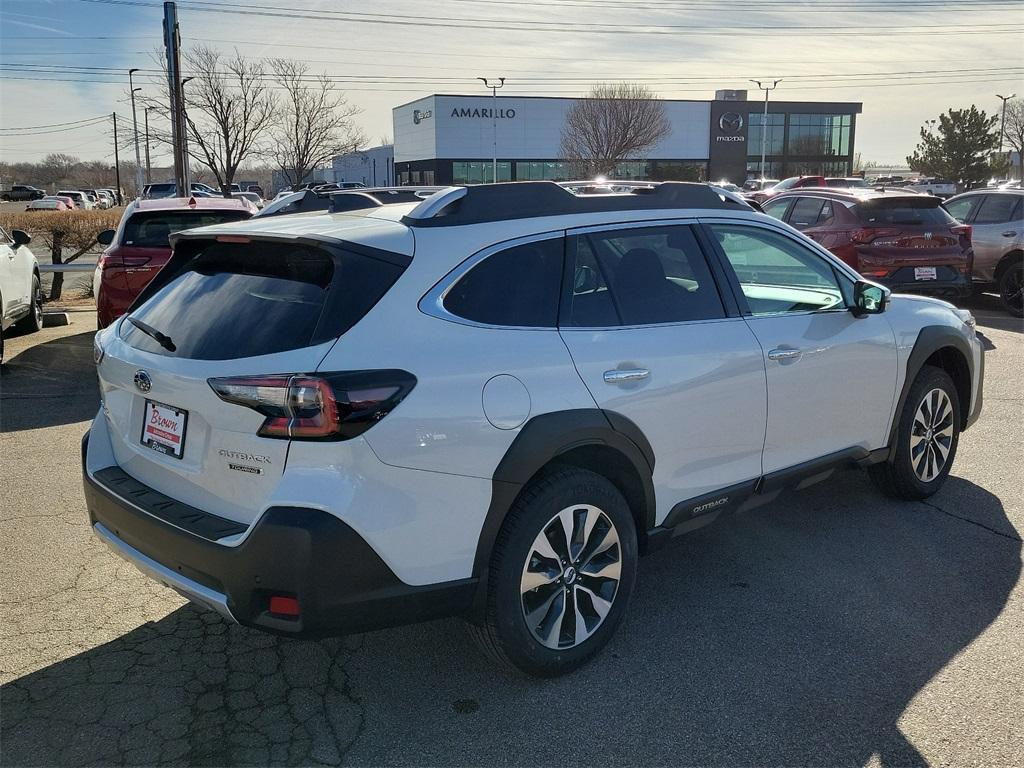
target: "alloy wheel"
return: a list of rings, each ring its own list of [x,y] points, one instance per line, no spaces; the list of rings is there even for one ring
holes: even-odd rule
[[[923,482],[928,483],[933,481],[941,472],[945,466],[952,446],[954,431],[954,413],[949,397],[943,389],[936,388],[929,391],[924,397],[915,414],[910,437],[910,458],[916,476]]]
[[[32,310],[34,314],[37,327],[41,328],[43,323],[43,292],[38,280],[38,277],[34,281],[35,294],[33,298],[33,305]]]
[[[1003,281],[1002,290],[1002,298],[1008,307],[1019,313],[1024,305],[1024,266],[1019,264],[1011,266]]]
[[[591,505],[575,505],[563,509],[549,520],[531,545],[522,573],[520,588],[523,615],[530,632],[545,647],[559,651],[576,647],[593,635],[609,613],[617,593],[622,570],[622,556],[618,533],[610,518],[598,507]]]

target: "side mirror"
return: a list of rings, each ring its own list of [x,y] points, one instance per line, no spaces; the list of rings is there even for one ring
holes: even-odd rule
[[[113,241],[115,234],[115,230],[108,229],[100,232],[97,236],[97,242],[102,245],[110,245]]]
[[[879,314],[885,311],[890,291],[883,286],[858,279],[854,286],[854,303],[850,310],[856,318],[871,314]]]
[[[17,248],[29,244],[32,238],[28,233],[23,230],[13,230],[11,234],[12,240],[16,249]]]

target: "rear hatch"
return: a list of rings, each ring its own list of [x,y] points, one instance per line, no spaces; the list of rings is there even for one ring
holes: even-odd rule
[[[270,418],[213,390],[220,380],[253,377],[271,393],[274,378],[314,372],[334,341],[378,301],[403,271],[402,266],[340,248],[287,241],[267,242],[232,236],[214,240],[185,240],[165,270],[143,296],[141,304],[119,321],[103,339],[104,355],[98,369],[115,460],[125,472],[155,490],[204,511],[247,524],[258,516],[283,472],[290,438],[259,436]]]
[[[910,282],[917,280],[954,280],[970,272],[972,256],[969,226],[961,225],[941,207],[941,200],[932,196],[872,197],[855,205],[852,211],[863,226],[851,234],[858,258],[858,270],[867,277]]]

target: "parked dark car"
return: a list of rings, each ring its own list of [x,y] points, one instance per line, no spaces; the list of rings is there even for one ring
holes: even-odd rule
[[[29,201],[41,199],[46,196],[46,192],[42,190],[29,185],[13,185],[11,189],[0,193],[0,198],[5,201]]]
[[[938,295],[954,298],[970,295],[973,258],[970,226],[961,224],[946,211],[937,197],[896,191],[821,189],[809,188],[780,194],[764,204],[764,212],[788,223],[825,247],[864,276],[898,291]]]

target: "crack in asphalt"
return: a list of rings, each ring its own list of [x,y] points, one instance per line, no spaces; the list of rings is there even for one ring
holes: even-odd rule
[[[955,514],[946,510],[934,503],[926,500],[920,500],[921,504],[940,512],[952,518],[965,522],[983,529],[997,536],[1011,540],[1019,543],[1024,542],[1022,538],[996,529],[970,518]]]

